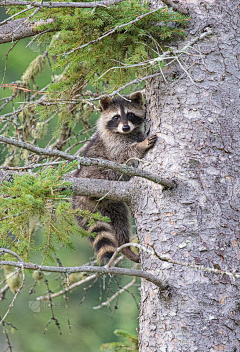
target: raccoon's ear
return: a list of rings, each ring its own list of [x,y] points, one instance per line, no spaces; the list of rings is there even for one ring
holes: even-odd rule
[[[136,93],[132,93],[129,97],[130,100],[135,103],[141,105],[143,104],[143,96],[141,92],[134,92]]]
[[[107,96],[103,97],[100,101],[100,105],[101,111],[103,111],[107,109],[110,105],[112,102],[112,98],[111,98]]]

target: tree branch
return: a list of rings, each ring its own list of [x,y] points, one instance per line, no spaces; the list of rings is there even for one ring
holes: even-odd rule
[[[113,170],[117,172],[131,176],[136,176],[140,177],[145,178],[154,182],[161,185],[166,188],[172,188],[176,185],[172,180],[166,179],[158,175],[136,168],[122,164],[117,164],[111,161],[100,159],[91,158],[83,157],[77,157],[67,153],[61,151],[43,148],[37,147],[33,145],[20,141],[11,139],[0,135],[0,142],[16,146],[30,151],[39,155],[44,155],[52,157],[59,157],[66,160],[73,161],[77,161],[80,165],[85,166],[92,166],[101,167]]]
[[[4,0],[0,0],[0,7],[2,6],[6,7],[17,6],[27,6],[43,8],[45,7],[48,8],[91,8],[102,7],[100,6],[106,7],[117,4],[123,1],[124,0],[108,0],[89,2],[46,2],[38,1],[34,2],[32,1]]]
[[[133,186],[131,182],[112,181],[100,179],[93,179],[79,178],[68,176],[64,178],[68,181],[72,182],[72,188],[74,195],[87,196],[98,198],[102,198],[102,197],[119,201],[125,201],[128,205],[131,201],[131,195],[133,191]],[[121,186],[119,188],[119,182],[121,182]]]
[[[47,272],[65,273],[67,274],[81,272],[85,272],[105,274],[119,275],[132,276],[143,278],[159,287],[163,289],[164,285],[158,278],[150,273],[141,270],[115,267],[107,268],[106,266],[102,267],[98,266],[88,266],[82,265],[84,266],[68,267],[64,267],[44,266],[32,263],[20,262],[4,261],[0,261],[0,265],[6,265],[18,267],[31,270],[39,270]],[[2,248],[0,248],[0,253],[5,250]]]
[[[0,44],[6,43],[14,41],[35,35],[40,33],[42,32],[38,30],[38,25],[53,23],[55,19],[51,18],[50,18],[44,21],[30,22],[26,22],[26,18],[23,18],[19,19],[13,20],[8,23],[1,26],[0,27]],[[55,28],[54,31],[56,30]]]
[[[81,280],[69,285],[70,286],[63,287],[65,288],[55,293],[50,294],[51,299],[54,298],[55,298],[66,293],[66,292],[71,291],[75,288],[87,282],[97,278],[98,276],[97,272],[96,274],[93,274]],[[43,296],[39,296],[35,299],[41,301],[48,300],[49,298],[49,293],[48,295]],[[118,257],[114,264],[114,266],[116,265],[123,260],[124,256],[123,255],[119,257]]]
[[[169,7],[172,7],[173,10],[178,12],[184,15],[188,15],[189,13],[189,11],[185,4],[179,3],[179,0],[173,0],[175,1],[169,0],[161,0],[162,2],[163,3]]]

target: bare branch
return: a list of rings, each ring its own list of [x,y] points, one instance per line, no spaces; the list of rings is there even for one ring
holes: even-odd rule
[[[85,272],[105,274],[119,275],[134,276],[138,277],[143,278],[161,288],[165,287],[164,286],[157,276],[155,276],[150,273],[141,270],[115,267],[107,268],[106,266],[102,267],[98,266],[85,266],[87,265],[72,267],[64,267],[44,266],[33,263],[20,262],[4,261],[0,261],[0,265],[6,265],[18,267],[31,270],[39,270],[48,272],[65,273],[67,274],[79,272]],[[2,250],[0,247],[0,253]]]
[[[98,274],[95,274],[91,275],[86,277],[86,278],[76,282],[64,288],[64,289],[50,295],[51,298],[54,298],[64,294],[69,291],[70,291],[79,286],[80,286],[85,283],[96,278],[97,278]],[[43,301],[49,299],[49,295],[44,295],[46,296],[40,296],[35,299],[37,300]],[[114,266],[116,265],[123,260],[124,256],[119,256],[121,257],[118,257],[114,264]]]
[[[89,2],[46,2],[38,1],[34,2],[32,1],[4,0],[0,0],[0,7],[18,6],[27,6],[43,8],[87,8],[106,7],[117,4],[123,1],[124,0],[108,0]]]
[[[74,195],[83,196],[88,196],[93,197],[98,199],[103,197],[109,199],[125,202],[130,205],[133,192],[136,192],[134,186],[131,181],[127,182],[121,182],[121,188],[118,181],[112,181],[99,179],[77,178],[73,177],[70,175],[66,175],[64,179],[73,183],[68,189],[72,189]],[[0,181],[10,179],[8,178],[14,174],[11,170],[10,172],[0,170]],[[1,218],[0,221],[9,217]],[[14,215],[19,217],[19,214]],[[22,170],[20,167],[20,171]],[[13,217],[13,215],[10,216]]]
[[[38,25],[53,23],[55,19],[51,18],[50,18],[44,21],[44,20],[39,21],[32,23],[34,22],[26,22],[26,18],[22,18],[14,20],[13,20],[4,25],[0,26],[0,44],[11,42],[28,37],[34,36],[35,35],[42,32],[38,30]],[[1,0],[0,2],[0,7],[1,5]],[[19,3],[18,1],[18,5],[19,7]],[[56,30],[55,28],[54,31]]]
[[[112,181],[100,179],[96,179],[76,178],[69,176],[68,175],[65,179],[73,183],[72,188],[74,195],[88,196],[98,198],[104,197],[108,199],[111,199],[119,201],[123,201],[129,204],[131,200],[131,195],[133,191],[133,186],[131,181],[127,182],[121,182],[121,189],[119,190],[119,181]]]
[[[202,265],[197,265],[194,263],[189,263],[176,261],[160,253],[157,253],[153,246],[149,246],[151,247],[151,249],[141,245],[137,243],[127,243],[117,248],[107,266],[107,267],[111,265],[112,261],[116,258],[117,254],[124,248],[129,247],[135,247],[151,255],[155,255],[159,260],[173,264],[181,266],[185,266],[193,269],[207,272],[211,272],[216,274],[225,275],[229,276],[233,278],[240,278],[240,273],[234,273],[218,269],[206,267]]]
[[[0,256],[5,253],[11,254],[12,255],[18,259],[18,261],[23,262],[22,258],[16,253],[13,251],[9,249],[5,248],[1,248],[0,251]]]
[[[115,251],[107,265],[107,267],[111,267],[115,260],[119,252],[123,249],[131,246],[139,249],[143,251],[148,253],[149,254],[154,254],[154,252],[153,250],[141,245],[137,243],[125,243],[116,249],[116,251]]]
[[[172,188],[176,185],[172,180],[166,179],[160,176],[146,171],[141,169],[136,168],[122,164],[117,164],[111,161],[101,159],[82,157],[77,157],[67,153],[61,151],[37,147],[33,145],[20,141],[11,139],[0,135],[0,142],[17,146],[18,147],[26,149],[30,151],[39,155],[54,156],[59,157],[66,160],[73,161],[77,161],[80,165],[85,166],[95,166],[113,170],[117,172],[131,176],[136,176],[140,177],[145,178],[154,182],[160,184],[164,187],[168,188]]]

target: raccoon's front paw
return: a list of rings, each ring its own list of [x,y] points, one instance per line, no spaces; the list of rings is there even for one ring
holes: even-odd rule
[[[146,148],[148,149],[152,148],[156,142],[157,140],[157,135],[155,135],[157,134],[153,135],[149,137],[146,139],[148,147]]]
[[[139,143],[137,143],[137,147],[139,152],[141,156],[139,157],[143,157],[148,150],[153,147],[156,142],[157,138],[157,135],[153,135],[147,138],[143,141]]]

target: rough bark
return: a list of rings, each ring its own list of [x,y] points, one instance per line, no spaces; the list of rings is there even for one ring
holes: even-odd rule
[[[184,73],[180,67],[175,66],[167,77],[168,83],[159,78],[152,79],[146,88],[149,125],[152,133],[157,133],[159,140],[154,149],[148,153],[146,158],[154,163],[148,169],[155,173],[169,171],[182,181],[178,185],[177,189],[161,191],[161,186],[142,179],[137,181],[143,197],[135,200],[134,209],[138,234],[142,245],[153,244],[157,251],[168,255],[176,260],[239,272],[240,251],[239,247],[240,231],[240,157],[239,91],[240,71],[239,61],[240,49],[240,30],[239,1],[218,1],[202,1],[191,6],[191,20],[188,30],[188,39],[198,34],[206,27],[212,26],[215,35],[195,45],[184,58],[188,71],[195,83]],[[166,295],[149,282],[142,282],[142,291],[139,336],[139,352],[191,352],[240,351],[240,306],[239,281],[224,276],[196,271],[191,269],[162,262],[143,253],[142,258],[142,269],[156,275],[171,287],[171,295]]]
[[[29,22],[27,18],[23,18],[19,19],[13,20],[8,23],[1,26],[0,27],[0,44],[11,42],[22,39],[24,38],[33,36],[41,32],[41,31],[38,30],[38,26],[40,25],[54,22],[54,19],[49,19],[45,21],[31,22]]]

